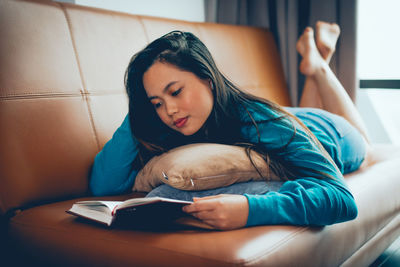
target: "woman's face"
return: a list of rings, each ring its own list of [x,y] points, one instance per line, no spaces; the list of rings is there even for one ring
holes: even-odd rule
[[[187,136],[195,134],[204,124],[208,118],[212,110],[214,100],[209,81],[200,79],[194,74],[190,72],[182,70],[169,63],[156,62],[143,74],[143,84],[149,99],[153,105],[160,119],[169,127]]]

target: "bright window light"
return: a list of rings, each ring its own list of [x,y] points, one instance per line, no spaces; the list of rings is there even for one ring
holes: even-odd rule
[[[358,48],[357,61],[358,75],[360,79],[400,79],[400,0],[358,0],[358,33],[357,42]]]

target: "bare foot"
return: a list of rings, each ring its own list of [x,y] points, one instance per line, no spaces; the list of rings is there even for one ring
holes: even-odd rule
[[[340,34],[340,27],[335,23],[329,23],[321,21],[316,22],[316,44],[319,51],[322,57],[325,61],[329,63],[332,56],[335,51],[336,43]]]
[[[302,34],[297,42],[296,46],[297,50],[303,58],[300,64],[300,72],[306,76],[310,76],[314,75],[316,71],[323,68],[328,63],[323,59],[316,46],[314,38],[314,33],[312,27],[307,27]]]

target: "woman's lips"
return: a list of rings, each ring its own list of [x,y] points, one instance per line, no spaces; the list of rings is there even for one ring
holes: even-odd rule
[[[187,121],[188,117],[184,117],[184,118],[179,119],[175,121],[174,120],[174,125],[179,128],[183,127]]]

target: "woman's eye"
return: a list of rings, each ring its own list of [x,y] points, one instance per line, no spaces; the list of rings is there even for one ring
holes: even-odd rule
[[[172,96],[176,96],[179,95],[180,91],[181,93],[182,88],[181,88],[177,90],[173,92],[172,91]]]
[[[161,106],[161,102],[157,102],[159,103],[154,103],[153,105],[156,109],[160,107]]]

